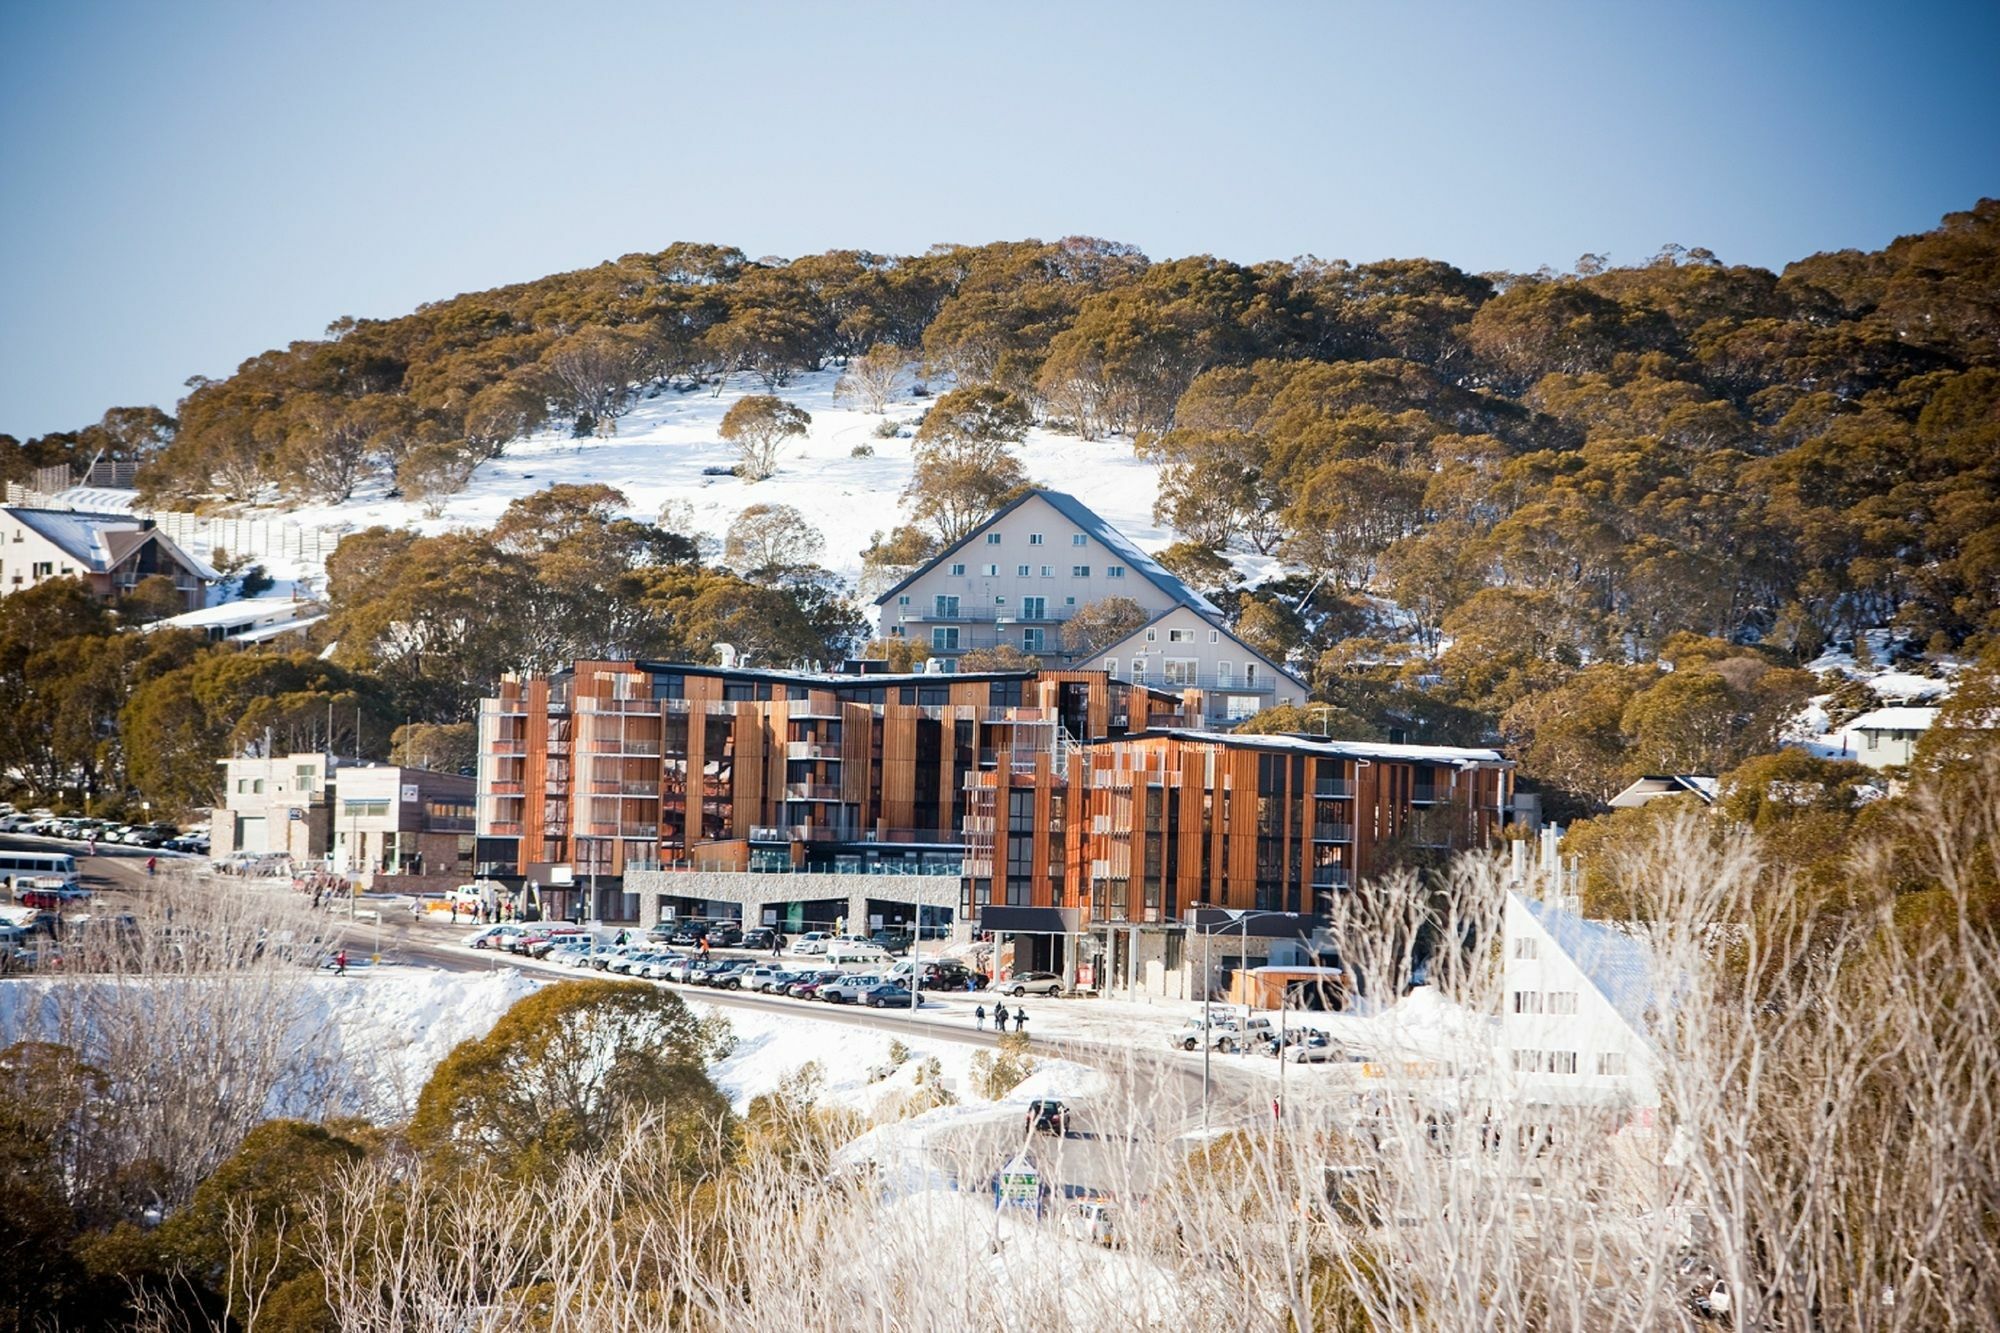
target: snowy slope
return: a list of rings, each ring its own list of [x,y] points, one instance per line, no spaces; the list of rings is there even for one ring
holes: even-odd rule
[[[801,376],[777,394],[807,410],[813,419],[809,436],[784,448],[775,477],[753,484],[732,476],[702,476],[704,468],[728,468],[739,458],[717,435],[722,417],[738,398],[766,391],[754,377],[736,376],[723,391],[665,392],[643,401],[621,420],[614,438],[574,440],[550,431],[511,444],[501,458],[482,465],[466,491],[453,498],[439,519],[425,519],[419,505],[387,498],[381,484],[341,505],[285,510],[284,516],[306,525],[365,527],[379,524],[435,533],[455,528],[489,528],[511,501],[555,483],[607,483],[626,494],[634,517],[654,520],[668,501],[685,501],[693,510],[697,529],[718,542],[741,509],[759,502],[798,508],[827,538],[822,563],[852,581],[872,535],[908,519],[900,494],[911,473],[913,440],[908,436],[931,399],[906,399],[891,407],[890,417],[907,431],[900,439],[875,438],[881,417],[832,402],[837,370]],[[1019,450],[1034,483],[1072,493],[1150,553],[1172,543],[1175,535],[1153,522],[1151,513],[1158,486],[1156,468],[1135,456],[1127,439],[1085,441],[1035,429]],[[853,457],[854,448],[871,446],[873,456]]]

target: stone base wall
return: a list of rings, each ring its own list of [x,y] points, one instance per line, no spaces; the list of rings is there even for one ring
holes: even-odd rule
[[[623,878],[624,891],[638,898],[640,923],[647,928],[659,922],[659,897],[664,896],[726,901],[740,905],[745,926],[762,923],[762,908],[768,904],[830,899],[847,899],[850,929],[864,934],[869,899],[958,909],[961,879],[949,876],[794,873],[777,874],[719,871],[631,870]],[[954,934],[964,928],[955,922]]]

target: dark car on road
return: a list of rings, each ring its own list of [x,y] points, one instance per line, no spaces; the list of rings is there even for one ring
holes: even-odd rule
[[[1071,1111],[1063,1101],[1052,1099],[1037,1099],[1029,1104],[1026,1114],[1026,1127],[1030,1133],[1045,1133],[1066,1137],[1070,1129]]]
[[[913,996],[912,992],[897,984],[884,984],[867,991],[862,998],[865,1005],[877,1008],[890,1007],[911,1008]]]
[[[775,938],[775,932],[770,927],[755,927],[743,933],[740,943],[741,948],[752,950],[767,951],[772,948]]]
[[[900,956],[908,953],[915,937],[908,930],[882,929],[874,932],[870,937],[871,942],[892,955]]]

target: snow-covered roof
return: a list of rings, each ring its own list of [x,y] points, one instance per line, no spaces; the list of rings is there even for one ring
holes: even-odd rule
[[[1030,499],[1041,499],[1091,537],[1121,557],[1129,567],[1183,605],[1191,607],[1207,618],[1220,619],[1224,614],[1220,608],[1176,577],[1085,505],[1066,493],[1047,489],[1032,489],[1021,494],[959,541],[894,585],[875,600],[876,606],[888,606],[894,597],[947,559],[982,536],[984,532]]]
[[[1413,744],[1394,744],[1325,739],[1281,734],[1194,731],[1178,729],[1151,734],[1167,735],[1186,740],[1204,741],[1236,746],[1279,750],[1332,757],[1439,763],[1463,767],[1479,764],[1504,762],[1503,756],[1494,749]]]
[[[50,497],[59,506],[106,514],[117,513],[129,516],[137,500],[138,491],[129,489],[102,487],[75,486],[61,491]]]
[[[188,612],[155,622],[156,626],[183,628],[207,628],[254,624],[268,619],[274,623],[295,621],[303,609],[317,607],[317,603],[291,598],[253,598],[225,603]]]
[[[247,644],[258,643],[281,637],[288,634],[301,633],[326,619],[326,615],[318,614],[270,625],[258,627],[230,637],[230,642]]]
[[[1916,706],[1895,706],[1873,710],[1851,720],[1843,730],[1852,731],[1878,730],[1882,731],[1927,730],[1934,722],[1939,711],[1936,707]]]
[[[4,512],[76,559],[94,573],[107,573],[147,542],[157,543],[176,561],[204,580],[216,581],[220,575],[145,521],[127,513],[106,513],[81,510],[47,509],[6,506]]]
[[[1693,794],[1706,804],[1713,804],[1719,793],[1719,781],[1715,776],[1682,774],[1643,775],[1608,801],[1612,808],[1636,808],[1660,797]]]
[[[1570,911],[1516,894],[1517,899],[1543,930],[1637,1033],[1647,1031],[1649,1010],[1658,1008],[1653,981],[1653,956],[1644,943],[1603,922],[1592,921]]]

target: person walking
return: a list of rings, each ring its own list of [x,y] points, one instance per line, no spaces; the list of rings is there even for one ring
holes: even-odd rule
[[[1014,1016],[1016,1034],[1024,1034],[1027,1017],[1024,1007],[1017,1006]]]
[[[149,856],[146,863],[146,874],[150,878],[155,876],[157,869],[157,857]]]
[[[787,942],[784,934],[774,931],[772,937],[771,956],[776,959],[781,956]]]
[[[986,1011],[983,1004],[976,1007],[975,1012],[976,1031],[985,1031]]]
[[[94,833],[86,839],[87,856],[95,857],[97,839]]]
[[[344,948],[336,952],[335,959],[335,976],[345,976],[347,966],[347,954]]]
[[[625,946],[628,941],[627,931],[621,927],[614,938],[614,946],[619,947]]]

